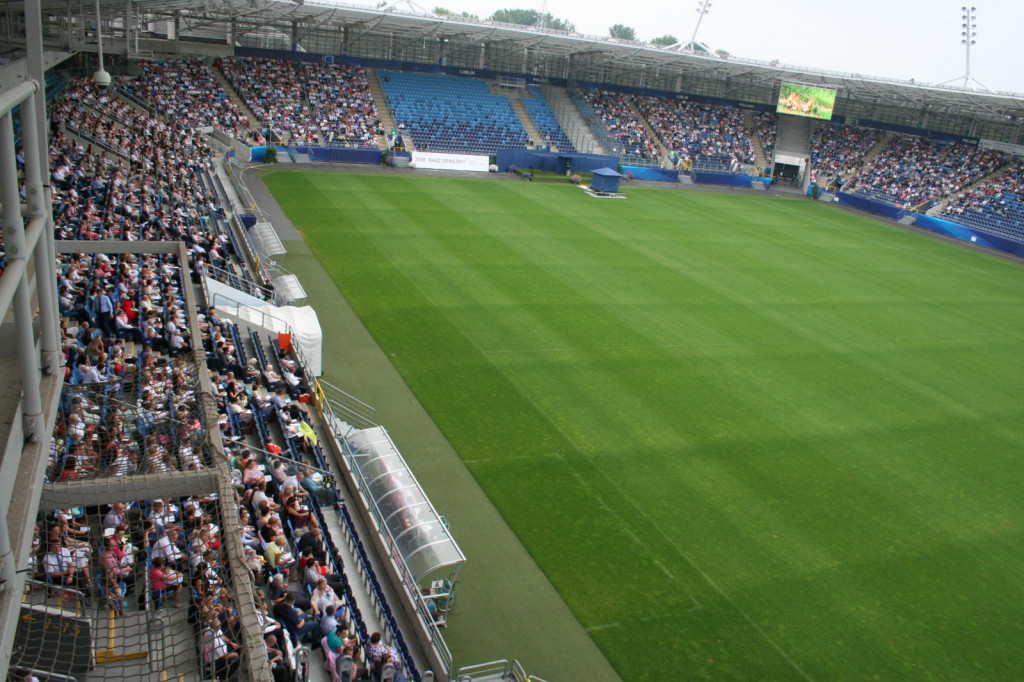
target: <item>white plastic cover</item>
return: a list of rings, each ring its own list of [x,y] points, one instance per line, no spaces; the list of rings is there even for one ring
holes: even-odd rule
[[[465,558],[442,519],[434,508],[383,427],[374,427],[351,433],[348,438],[350,457],[362,491],[368,496],[374,513],[397,563],[406,570],[416,584],[442,568],[461,566]]]
[[[268,302],[231,287],[212,278],[205,277],[205,284],[210,303],[218,310],[232,316],[276,333],[286,333],[290,328],[292,335],[292,344],[298,347],[307,365],[306,369],[316,377],[322,375],[322,359],[323,335],[315,310],[310,306],[274,306]]]

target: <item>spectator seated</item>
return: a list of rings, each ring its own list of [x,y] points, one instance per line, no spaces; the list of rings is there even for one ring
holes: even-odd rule
[[[1002,153],[992,150],[984,150],[961,143],[942,144],[921,138],[897,134],[858,176],[857,191],[870,190],[880,197],[887,197],[890,203],[915,206],[928,202],[938,201],[961,190],[1004,165],[1006,161]]]
[[[268,59],[226,58],[218,61],[218,66],[255,116],[275,129],[288,133],[289,144],[331,145],[353,147],[377,147],[382,130],[376,105],[370,90],[365,68],[352,66]]]
[[[635,96],[634,101],[638,109],[661,139],[668,149],[684,159],[692,159],[696,168],[699,164],[706,170],[731,172],[736,170],[740,164],[753,164],[755,160],[754,148],[744,123],[742,112],[737,108],[654,97]]]
[[[839,126],[821,126],[814,131],[811,143],[811,156],[812,162],[811,181],[828,184],[842,178],[862,164],[864,156],[882,139],[883,132],[873,129],[847,125]]]

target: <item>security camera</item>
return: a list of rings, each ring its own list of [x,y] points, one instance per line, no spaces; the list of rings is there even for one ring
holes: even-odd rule
[[[111,85],[112,79],[108,72],[101,68],[93,73],[93,83],[100,88],[107,88]]]

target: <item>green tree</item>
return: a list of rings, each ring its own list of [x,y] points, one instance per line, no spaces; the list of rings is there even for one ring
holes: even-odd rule
[[[457,19],[462,18],[475,20],[479,19],[478,15],[463,11],[464,12],[454,12],[450,9],[438,6],[433,9],[433,13],[438,16],[447,17]]]
[[[716,51],[715,49],[715,54],[724,59],[728,59],[731,55],[727,50],[721,49],[717,49]]]
[[[546,24],[548,28],[570,32],[575,32],[575,24],[566,20],[554,17],[549,14],[546,14],[547,19]]]
[[[575,31],[575,25],[566,20],[553,17],[549,14],[542,15],[533,9],[506,9],[496,11],[489,17],[490,21],[530,26],[538,25],[543,16],[545,26],[549,28],[571,32]]]
[[[610,37],[615,39],[635,41],[637,39],[635,30],[631,27],[626,26],[622,24],[616,24],[610,27],[609,32]]]
[[[531,26],[536,24],[538,19],[538,12],[533,9],[505,9],[496,11],[489,19],[498,22],[523,25]]]
[[[659,45],[668,46],[673,45],[679,42],[675,36],[668,34],[654,38],[650,42],[655,45]]]

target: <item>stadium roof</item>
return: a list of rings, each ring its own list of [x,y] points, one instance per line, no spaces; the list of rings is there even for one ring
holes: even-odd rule
[[[381,8],[320,1],[256,0],[135,0],[133,9],[157,17],[181,16],[182,31],[234,22],[244,32],[296,23],[301,33],[345,28],[357,35],[382,34],[405,39],[448,39],[464,44],[513,45],[547,58],[585,57],[572,74],[578,80],[600,80],[603,69],[685,77],[771,85],[784,80],[835,88],[861,102],[964,115],[1013,123],[1024,118],[1024,94],[970,90],[953,85],[937,85],[770,62],[689,52],[679,46],[667,47],[541,28],[433,14],[406,0]],[[41,0],[45,11],[62,15],[68,6],[65,0]],[[112,14],[124,12],[125,3],[120,0],[101,0],[101,5]],[[23,4],[23,0],[0,0],[0,4],[14,6]]]

